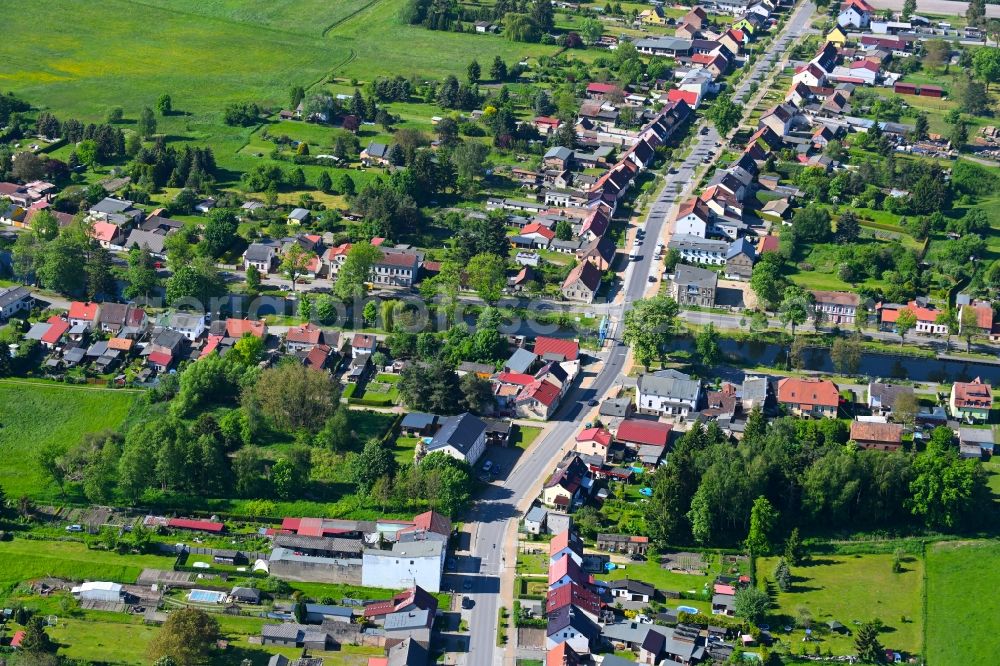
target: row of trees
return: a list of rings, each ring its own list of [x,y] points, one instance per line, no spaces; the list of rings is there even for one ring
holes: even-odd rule
[[[949,428],[935,429],[925,452],[914,454],[859,450],[847,444],[848,434],[845,424],[834,420],[809,421],[780,419],[768,424],[757,408],[750,414],[743,441],[733,447],[713,423],[706,430],[697,425],[679,441],[666,465],[657,470],[652,480],[653,493],[645,520],[649,535],[661,547],[690,543],[717,546],[743,542],[758,555],[770,553],[777,533],[797,527],[814,530],[821,524],[825,529],[890,529],[918,524],[929,529],[960,530],[972,527],[987,518],[980,509],[988,494],[984,472],[978,461],[960,459]]]

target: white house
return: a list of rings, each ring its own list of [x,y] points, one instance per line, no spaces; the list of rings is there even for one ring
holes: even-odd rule
[[[460,415],[448,418],[427,446],[427,453],[441,452],[454,458],[464,461],[474,466],[485,450],[487,424],[480,419],[467,412]]]
[[[636,405],[639,410],[645,413],[653,413],[661,415],[678,415],[687,416],[691,411],[696,411],[701,394],[701,383],[681,373],[673,371],[667,371],[663,373],[647,374],[640,376],[637,384]]]
[[[26,311],[30,311],[34,301],[30,291],[26,287],[20,286],[5,288],[0,289],[0,321],[5,320],[19,312]]]
[[[270,245],[259,243],[254,243],[249,245],[243,255],[244,263],[244,269],[248,269],[252,264],[261,274],[266,275],[271,271],[276,257],[276,248]]]
[[[705,238],[711,218],[710,209],[699,197],[694,197],[681,204],[675,219],[674,234],[686,234]]]
[[[865,0],[849,0],[843,7],[837,18],[838,25],[842,28],[853,27],[859,29],[863,29],[869,26],[873,9]]]
[[[824,86],[827,74],[817,63],[811,62],[805,66],[793,75],[793,87],[801,83],[808,87],[819,87]]]
[[[435,593],[441,591],[441,581],[446,554],[446,544],[438,540],[422,540],[424,541],[401,542],[394,543],[392,550],[365,549],[362,558],[362,586],[398,590],[412,587],[416,585],[430,592]]]
[[[199,316],[180,312],[175,312],[169,316],[166,327],[182,335],[187,339],[191,341],[195,341],[203,335],[207,329],[203,316]]]

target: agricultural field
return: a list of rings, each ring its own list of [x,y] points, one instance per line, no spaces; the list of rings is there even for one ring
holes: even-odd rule
[[[982,623],[984,618],[996,618],[1000,613],[1000,603],[995,595],[982,592],[996,589],[1000,582],[1000,575],[992,564],[1000,555],[1000,542],[994,540],[932,544],[927,550],[927,609],[926,654],[928,664],[967,663],[990,663],[1000,652],[1000,639],[996,632],[971,633],[968,629]]]
[[[795,654],[806,646],[811,654],[818,644],[824,654],[828,648],[833,654],[853,654],[853,637],[848,634],[839,635],[828,631],[827,623],[836,620],[852,631],[858,623],[878,619],[885,625],[880,638],[886,648],[914,653],[921,652],[923,641],[923,621],[922,617],[924,562],[916,556],[904,556],[900,573],[893,573],[894,554],[858,554],[854,555],[815,555],[811,562],[791,567],[792,587],[787,593],[773,589],[776,606],[768,620],[776,636],[788,644]],[[762,558],[757,563],[760,578],[772,579],[777,558]],[[815,639],[804,644],[803,609],[809,613]],[[793,627],[791,632],[783,632],[784,626]]]
[[[84,434],[117,427],[123,422],[138,394],[134,391],[92,388],[51,383],[2,380],[0,384],[0,455],[6,461],[0,469],[0,484],[10,497],[29,496],[36,500],[54,500],[58,494],[56,486],[44,477],[36,462],[37,452],[47,446],[65,447],[76,444]]]

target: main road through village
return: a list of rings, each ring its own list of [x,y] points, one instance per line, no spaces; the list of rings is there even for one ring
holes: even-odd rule
[[[465,612],[470,630],[468,646],[463,661],[470,666],[495,666],[504,663],[505,649],[496,645],[498,611],[501,604],[502,584],[510,584],[513,575],[503,576],[505,568],[514,570],[514,550],[507,541],[515,538],[513,528],[541,479],[551,472],[565,443],[571,439],[590,411],[586,403],[593,398],[601,398],[621,378],[626,362],[627,348],[613,335],[601,353],[603,363],[589,387],[572,389],[542,437],[534,443],[504,480],[490,485],[478,496],[466,519],[465,531],[470,534],[469,556],[463,559],[460,572],[447,575],[449,587],[470,598],[473,607]],[[668,175],[656,199],[650,206],[645,223],[646,239],[639,260],[631,263],[624,276],[623,299],[608,311],[611,319],[619,321],[634,301],[643,297],[649,285],[648,277],[659,273],[653,249],[663,234],[669,215],[677,200],[694,186],[696,172],[705,158],[717,153],[718,134],[711,128],[703,135],[696,126],[694,147],[674,174]],[[806,30],[814,9],[810,1],[798,6],[766,53],[757,59],[734,93],[736,103],[745,103],[751,81],[762,81],[789,44]]]

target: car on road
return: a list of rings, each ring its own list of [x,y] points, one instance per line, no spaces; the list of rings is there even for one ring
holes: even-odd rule
[[[638,554],[633,554],[629,556],[631,560],[641,562],[646,560],[646,557],[642,555]]]
[[[473,603],[470,597],[463,595],[461,604],[463,609],[469,609],[473,607]]]
[[[595,398],[591,398],[593,399],[588,400],[587,405],[591,407],[597,406],[600,402]]]
[[[648,278],[648,282],[653,283],[657,282],[657,280],[656,276],[652,275],[651,274]]]
[[[64,529],[68,532],[82,532],[83,530],[82,526],[78,524],[71,524]]]
[[[671,174],[676,174],[678,173],[678,169],[674,167],[671,167],[668,172]]]
[[[710,129],[706,126],[707,127],[703,127],[700,132],[701,135],[705,135],[709,133]]]

